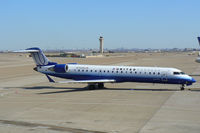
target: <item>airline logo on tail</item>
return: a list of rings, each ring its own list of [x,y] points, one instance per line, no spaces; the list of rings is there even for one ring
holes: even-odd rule
[[[199,44],[200,46],[200,37],[197,37]]]
[[[54,62],[50,62],[46,56],[44,54],[40,48],[35,47],[33,48],[29,48],[24,50],[14,51],[17,52],[30,53],[37,66],[49,65],[58,64]]]
[[[37,52],[31,52],[31,56],[32,56],[37,66],[38,65],[47,65],[49,61],[45,55],[43,53],[41,49],[37,48],[30,48],[25,50],[37,50]]]

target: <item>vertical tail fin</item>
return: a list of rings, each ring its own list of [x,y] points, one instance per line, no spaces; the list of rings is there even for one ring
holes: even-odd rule
[[[200,46],[200,37],[197,37],[199,44]]]
[[[30,51],[28,50],[32,51],[31,50],[35,51],[34,50],[38,52],[30,52],[32,57],[34,60],[37,66],[38,65],[47,65],[49,61],[48,59],[44,54],[40,48],[29,48],[25,50]]]
[[[199,45],[200,45],[200,37],[197,37]],[[200,52],[199,51],[198,56],[200,56]]]
[[[30,53],[37,66],[44,65],[49,65],[56,64],[58,63],[50,62],[46,56],[44,54],[40,48],[35,47],[33,48],[29,48],[24,50],[14,51],[17,52],[21,52],[25,53],[23,52],[28,53],[26,52]]]

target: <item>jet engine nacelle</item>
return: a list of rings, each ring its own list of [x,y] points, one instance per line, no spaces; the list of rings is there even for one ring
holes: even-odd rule
[[[54,67],[54,71],[58,73],[66,73],[68,70],[68,65],[64,64],[56,64]]]

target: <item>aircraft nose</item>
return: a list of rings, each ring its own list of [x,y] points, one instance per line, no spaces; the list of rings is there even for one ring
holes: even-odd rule
[[[192,78],[188,79],[187,78],[186,85],[191,85],[197,81],[195,79],[191,77]]]
[[[191,82],[194,83],[197,81],[193,78],[191,78]]]

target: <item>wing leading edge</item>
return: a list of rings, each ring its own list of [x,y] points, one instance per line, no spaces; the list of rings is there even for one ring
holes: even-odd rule
[[[117,81],[113,79],[101,79],[87,80],[80,80],[66,81],[55,81],[50,77],[47,75],[46,75],[49,81],[49,82],[56,83],[64,83],[62,84],[67,83],[88,83],[86,84],[95,83],[113,83]]]

